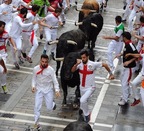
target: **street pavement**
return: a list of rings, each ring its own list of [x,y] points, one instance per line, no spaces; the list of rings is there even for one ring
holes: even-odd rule
[[[121,97],[121,93],[120,74],[122,65],[117,65],[118,61],[115,59],[114,63],[117,67],[115,73],[115,80],[108,80],[108,73],[103,69],[98,69],[95,73],[95,80],[97,89],[91,97],[89,101],[89,108],[92,110],[91,115],[91,119],[90,123],[94,131],[140,131],[144,130],[143,125],[144,120],[143,115],[143,108],[141,104],[135,107],[130,107],[129,105],[126,107],[119,107],[118,103]],[[42,53],[45,40],[46,39],[39,40],[40,44],[33,57],[32,56],[33,63],[29,64],[26,60],[22,65],[20,70],[15,69],[12,63],[12,59],[9,45],[8,47],[8,55],[9,53],[7,64],[8,71],[7,82],[7,86],[9,90],[8,94],[3,94],[2,88],[0,91],[0,131],[26,131],[29,127],[32,128],[34,123],[34,95],[31,91],[31,85],[32,73],[33,67],[39,63],[40,56]],[[62,108],[62,98],[63,100],[62,89],[61,92],[61,96],[59,99],[55,99],[57,106],[57,110],[49,112],[47,110],[44,102],[41,110],[41,114],[40,123],[42,127],[43,131],[63,131],[63,129],[69,123],[78,119],[78,110],[73,109],[71,104],[74,99],[74,88],[68,88],[68,104],[67,108]],[[115,26],[115,22],[114,18],[118,15],[122,15],[123,11],[123,4],[122,0],[109,0],[107,11],[102,13],[104,20],[104,26],[97,39],[95,49],[95,60],[101,58],[105,63],[107,60],[107,55],[106,57],[108,43],[111,41],[102,39],[102,35],[114,35],[113,30]],[[59,36],[64,32],[78,28],[74,26],[74,22],[78,20],[78,12],[72,8],[66,13],[67,18],[66,23],[63,27],[59,28],[58,35]],[[56,66],[55,61],[51,60],[50,64],[55,70]],[[82,4],[82,1],[78,1],[78,8],[80,8]],[[130,98],[130,104],[133,100],[132,96]],[[58,82],[60,77],[58,75]],[[127,24],[124,25],[127,26]]]

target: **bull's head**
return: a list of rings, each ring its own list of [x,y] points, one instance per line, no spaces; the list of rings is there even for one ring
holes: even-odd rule
[[[76,45],[78,44],[74,41],[70,40],[59,40],[58,45],[57,43],[56,54],[56,58],[58,58],[65,57],[70,51],[71,53],[73,49],[75,45]]]
[[[75,26],[78,26],[83,25],[83,22],[80,22],[76,23],[75,21]],[[97,28],[97,25],[95,23],[91,23],[91,27],[92,26]]]
[[[73,72],[72,74],[71,70],[73,66],[76,62],[79,57],[80,57],[79,53],[75,52],[72,52],[70,53],[65,57],[62,68],[63,68],[62,72],[65,80],[69,80],[72,79],[73,76]]]
[[[80,23],[83,23],[79,25],[79,28],[89,37],[87,38],[92,37],[92,34],[96,36],[97,36],[101,29],[102,29],[103,23],[103,19],[101,15],[97,13],[92,13],[94,14],[91,14],[84,18],[82,22]]]

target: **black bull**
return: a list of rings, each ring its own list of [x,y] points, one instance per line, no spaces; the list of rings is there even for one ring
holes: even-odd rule
[[[103,16],[102,18],[101,14],[96,13],[92,13],[90,14],[85,18],[84,18],[82,22],[84,23],[78,27],[82,30],[86,30],[85,29],[87,30],[87,34],[88,48],[92,50],[95,46],[95,43],[97,39],[97,37],[101,30],[103,26]],[[94,23],[97,27],[95,28],[91,26],[90,27],[91,23]]]
[[[61,84],[63,91],[63,95],[64,95],[63,99],[63,103],[61,104],[65,105],[67,104],[67,100],[68,90],[67,92],[68,86],[71,87],[75,87],[76,85],[75,96],[73,107],[76,108],[79,106],[80,90],[80,81],[79,70],[74,71],[76,72],[71,72],[72,67],[76,64],[78,58],[79,60],[80,58],[80,53],[78,52],[71,52],[64,58],[64,62],[63,62],[60,74],[61,80]],[[89,50],[89,58],[93,57],[93,52]]]
[[[64,62],[63,62],[60,74],[61,78],[61,83],[63,91],[64,98],[63,99],[63,103],[61,104],[65,105],[67,104],[67,100],[66,100],[68,92],[67,90],[68,88],[67,89],[68,85],[70,87],[74,87],[76,86],[75,94],[76,96],[74,101],[74,105],[72,105],[76,108],[79,105],[80,91],[79,87],[80,83],[80,79],[79,75],[78,70],[73,73],[72,74],[71,69],[76,62],[77,59],[81,57],[80,56],[79,53],[75,52],[73,52],[69,53],[64,59]]]
[[[103,26],[103,18],[100,14],[94,13],[86,17],[81,24],[80,29],[74,30],[69,31],[64,33],[60,36],[57,44],[56,53],[56,58],[66,57],[69,52],[74,52],[83,49],[85,45],[86,40],[92,40],[92,44],[91,42],[92,48],[95,46],[95,43],[97,36],[101,30]],[[58,75],[58,71],[60,67],[60,61],[57,61],[56,74],[57,75]],[[71,44],[67,42],[69,41],[69,39],[70,40],[76,43]]]

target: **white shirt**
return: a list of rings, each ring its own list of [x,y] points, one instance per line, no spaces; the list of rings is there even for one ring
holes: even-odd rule
[[[8,5],[4,3],[0,5],[0,20],[2,20],[6,23],[10,22],[12,19],[12,13],[13,9],[12,4],[10,4]],[[4,15],[1,13],[6,12],[8,13]]]
[[[142,1],[144,0],[135,0],[133,5],[134,5],[133,9],[136,11],[137,11],[140,9],[138,8],[142,6]]]
[[[40,65],[38,65],[34,67],[33,72],[32,83],[32,87],[35,87],[38,91],[42,91],[42,92],[46,93],[54,87],[56,91],[57,91],[61,90],[59,88],[59,84],[56,77],[54,69],[50,66],[47,67],[47,68],[42,71],[42,73],[38,74],[36,73],[39,72],[41,70]]]
[[[22,5],[26,7],[27,6],[27,2],[26,4],[23,0],[12,0],[12,5],[16,7],[17,8]]]
[[[59,19],[59,18],[54,16],[52,12],[51,14],[48,14],[45,18],[47,26],[48,25],[54,27],[58,27]],[[57,31],[57,29],[50,29],[46,27],[43,29],[47,29],[53,31]]]
[[[84,69],[84,64],[81,62],[77,67],[77,69],[79,69],[80,78],[81,86],[80,84],[81,88],[85,88],[94,87],[95,87],[95,80],[94,82],[95,78],[95,74],[94,73],[88,74],[86,75],[85,82],[85,86],[83,87],[82,85],[82,81],[84,80],[82,80],[84,75],[81,73],[80,74],[80,69],[83,73]],[[102,62],[95,62],[88,60],[87,65],[86,63],[87,67],[87,71],[88,71],[92,72],[96,70],[96,68],[102,67]]]
[[[10,38],[8,33],[7,33],[5,30],[1,36],[0,34],[0,46],[3,46],[7,43],[5,43],[7,39],[9,39]],[[2,54],[6,53],[5,49],[1,49],[3,50],[0,50],[0,54]]]
[[[141,54],[142,60],[142,68],[140,73],[143,75],[144,75],[144,54]]]
[[[26,24],[22,22],[22,18],[21,17],[17,15],[14,19],[12,23],[12,26],[10,31],[10,35],[12,38],[16,38],[20,37],[20,36],[22,32],[22,28],[28,27],[32,25],[32,23],[28,23]]]
[[[0,74],[3,74],[4,69],[0,64]]]
[[[143,37],[144,37],[144,26],[141,26],[139,29],[139,35]],[[138,41],[143,44],[144,44],[144,41],[140,40]]]
[[[129,6],[131,4],[132,0],[126,0],[126,2]]]
[[[29,23],[33,22],[33,21],[38,19],[38,18],[37,14],[35,17],[31,12],[29,12],[26,17],[26,21],[23,23],[27,23],[25,24]],[[24,27],[23,30],[28,31],[32,31],[34,29],[34,25],[32,25],[28,27]]]

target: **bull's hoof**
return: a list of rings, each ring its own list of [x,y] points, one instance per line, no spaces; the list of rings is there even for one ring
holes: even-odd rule
[[[64,109],[68,109],[70,107],[66,104],[62,104],[62,108]]]
[[[79,105],[75,103],[74,102],[73,107],[74,109],[78,109],[79,107]]]
[[[78,120],[79,121],[84,122],[84,116],[83,115],[79,115]]]
[[[62,104],[62,107],[66,107],[68,105],[66,104]]]

